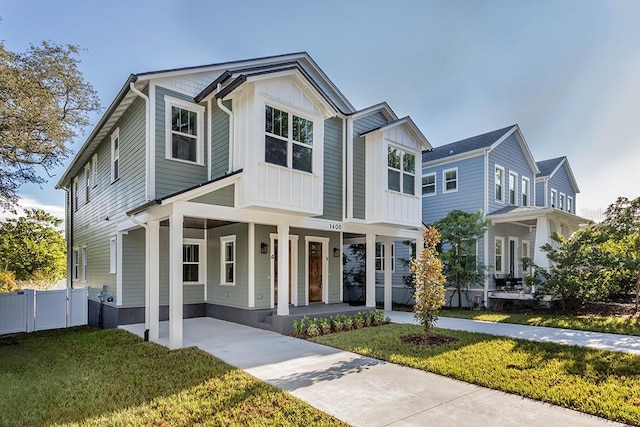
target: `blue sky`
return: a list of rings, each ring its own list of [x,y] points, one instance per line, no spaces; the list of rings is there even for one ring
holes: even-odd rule
[[[0,36],[8,50],[21,51],[43,39],[81,45],[81,71],[97,91],[105,109],[130,73],[205,64],[306,50],[357,109],[386,100],[399,116],[410,115],[434,147],[518,122],[537,161],[567,154],[581,189],[577,202],[578,213],[595,219],[617,196],[638,197],[640,146],[635,125],[640,119],[640,2],[628,0],[479,1],[475,0],[409,1],[237,1],[100,1],[27,0],[4,2],[0,7]],[[70,159],[45,186],[23,186],[24,206],[45,206],[62,216],[64,192],[53,188]],[[73,146],[77,150],[92,129],[88,128]]]

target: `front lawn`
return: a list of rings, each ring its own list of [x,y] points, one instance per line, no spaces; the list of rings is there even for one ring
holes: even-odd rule
[[[454,309],[444,309],[440,311],[441,317],[451,317],[505,323],[519,324],[533,326],[541,326],[579,330],[619,334],[640,336],[640,318],[590,315],[568,315],[546,314],[506,313],[487,311],[466,310]]]
[[[319,337],[312,341],[379,359],[440,374],[483,386],[516,394],[634,425],[640,425],[640,356],[548,343],[541,343],[467,332],[438,329],[434,329],[435,333],[459,338],[456,343],[436,347],[405,344],[400,340],[402,336],[423,333],[421,326],[392,324],[374,328],[332,334]]]
[[[169,426],[203,424],[210,425],[343,425],[341,422],[282,391],[263,382],[195,348],[190,348],[173,351],[152,343],[148,343],[123,330],[98,330],[86,327],[0,337],[0,425],[23,426],[52,425],[158,425]]]

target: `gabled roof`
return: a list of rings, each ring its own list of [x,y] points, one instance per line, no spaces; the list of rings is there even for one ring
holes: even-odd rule
[[[537,165],[540,171],[536,176],[536,179],[550,178],[562,167],[564,167],[568,177],[575,192],[578,193],[580,192],[577,182],[568,161],[567,156],[557,157],[558,158],[549,159],[537,162]]]
[[[377,112],[381,112],[389,121],[393,121],[398,120],[398,116],[396,114],[386,102],[381,102],[354,112],[349,115],[353,119],[357,119]]]
[[[376,132],[382,132],[391,128],[405,124],[409,127],[410,131],[415,135],[418,140],[418,142],[422,145],[424,150],[431,150],[432,146],[421,131],[415,124],[409,116],[405,116],[405,117],[398,119],[377,128],[372,129],[366,132],[360,134],[360,136],[364,136],[371,133]]]
[[[512,125],[507,127],[482,134],[454,142],[441,146],[433,148],[432,151],[423,153],[423,163],[478,150],[491,147],[496,142],[502,138],[508,133],[514,129],[517,125]]]

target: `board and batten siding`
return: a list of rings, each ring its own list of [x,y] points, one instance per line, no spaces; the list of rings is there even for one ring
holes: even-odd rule
[[[324,121],[324,168],[323,199],[323,214],[320,218],[338,221],[342,221],[344,217],[343,212],[343,131],[343,120],[339,118],[335,117]]]
[[[424,224],[430,224],[445,217],[451,211],[457,209],[472,213],[483,210],[484,204],[484,157],[482,155],[435,166],[424,166],[422,176],[435,172],[436,180],[436,194],[428,197],[422,197],[422,212]],[[457,167],[458,191],[443,193],[443,171]]]
[[[496,147],[489,154],[489,213],[490,213],[509,205],[509,173],[514,171],[518,176],[516,183],[517,192],[516,199],[516,205],[521,205],[522,201],[521,186],[522,177],[524,176],[530,179],[530,205],[534,204],[533,194],[533,190],[535,183],[535,174],[527,160],[527,158],[513,132],[509,137]],[[495,169],[496,165],[504,168],[504,180],[503,201],[499,202],[495,200]]]
[[[380,112],[376,112],[371,114],[357,119],[353,124],[353,217],[359,219],[365,219],[366,215],[366,187],[365,183],[366,177],[366,155],[365,138],[359,135],[380,127],[388,123],[386,117]]]
[[[155,109],[155,116],[156,120],[155,129],[155,151],[156,159],[155,166],[156,198],[160,198],[199,184],[207,181],[208,175],[208,170],[206,164],[208,153],[207,135],[209,127],[206,120],[206,110],[201,118],[204,122],[204,134],[202,137],[204,142],[204,161],[202,165],[173,160],[166,158],[165,96],[179,99],[193,103],[193,99],[185,95],[172,91],[161,86],[156,86]]]
[[[113,302],[104,302],[109,305],[116,306],[116,274],[109,274],[110,258],[110,238],[116,235],[117,224],[126,219],[125,212],[145,202],[145,102],[138,97],[115,125],[119,130],[120,151],[119,164],[119,179],[111,183],[111,135],[107,135],[100,143],[96,151],[97,157],[97,185],[89,189],[89,203],[84,202],[85,189],[84,168],[77,174],[78,179],[79,207],[71,210],[72,246],[79,249],[79,280],[72,283],[74,287],[89,286],[89,299],[97,301],[97,293],[101,291],[103,285],[107,285],[107,296],[113,296]],[[82,248],[87,245],[87,282],[81,282],[82,256]]]

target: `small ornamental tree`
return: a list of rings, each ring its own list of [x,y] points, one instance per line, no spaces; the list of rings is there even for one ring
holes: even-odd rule
[[[418,258],[412,261],[411,269],[414,275],[415,290],[414,293],[414,315],[424,328],[426,334],[428,335],[430,328],[434,325],[438,318],[438,311],[445,303],[445,286],[446,279],[443,273],[443,265],[441,261],[438,257],[436,247],[440,241],[440,235],[437,229],[433,227],[427,227],[423,234],[425,247],[419,251]]]

